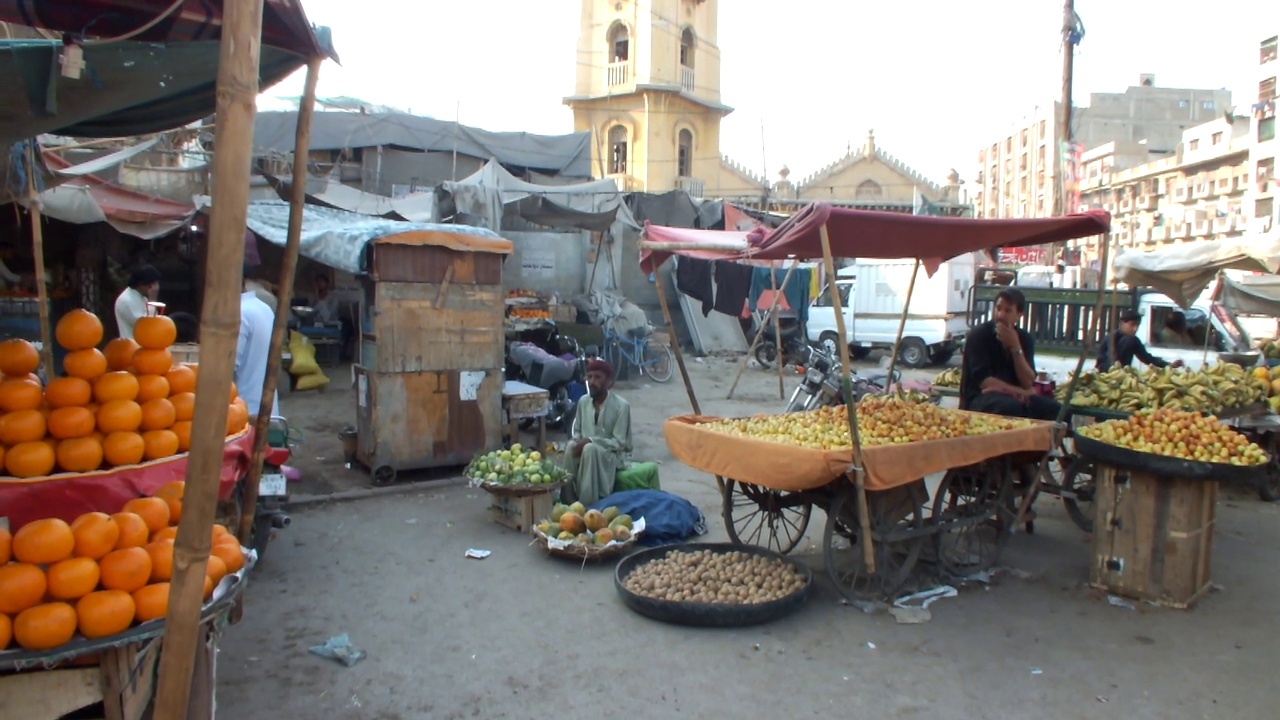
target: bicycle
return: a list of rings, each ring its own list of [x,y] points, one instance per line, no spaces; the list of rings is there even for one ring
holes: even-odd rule
[[[674,354],[669,346],[653,337],[650,328],[631,328],[625,337],[619,334],[611,328],[605,328],[604,343],[605,358],[616,367],[623,361],[638,368],[641,373],[660,383],[664,383],[670,380],[673,374]]]

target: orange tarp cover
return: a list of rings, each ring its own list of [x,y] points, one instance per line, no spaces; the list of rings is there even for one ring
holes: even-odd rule
[[[669,418],[664,424],[665,439],[672,455],[688,466],[723,477],[782,491],[800,491],[820,487],[843,475],[852,463],[852,449],[824,451],[730,435],[707,429],[701,426],[722,418],[690,415]],[[1053,424],[1037,422],[1030,427],[985,435],[869,447],[863,453],[867,489],[888,490],[948,469],[970,465],[1005,454],[1021,452],[1047,452],[1052,444]]]

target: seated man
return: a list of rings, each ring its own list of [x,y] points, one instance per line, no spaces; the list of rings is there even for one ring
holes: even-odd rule
[[[587,394],[580,398],[576,408],[569,446],[569,464],[570,480],[560,493],[563,502],[578,501],[590,505],[618,490],[639,489],[658,489],[656,464],[630,464],[632,445],[630,407],[626,400],[610,390],[613,383],[613,367],[603,360],[590,360],[586,370]]]
[[[1164,327],[1158,333],[1159,344],[1170,346],[1195,346],[1195,342],[1189,334],[1185,313],[1174,311],[1169,315]]]
[[[1056,420],[1061,406],[1055,400],[1036,394],[1033,388],[1036,377],[1034,366],[1034,343],[1029,334],[1016,326],[1025,311],[1025,298],[1020,291],[1009,287],[997,295],[992,320],[975,327],[965,341],[960,401],[962,409],[993,414],[1042,420]]]

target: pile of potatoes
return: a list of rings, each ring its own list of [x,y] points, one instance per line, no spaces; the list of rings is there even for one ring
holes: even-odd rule
[[[780,600],[800,590],[804,584],[804,577],[790,564],[780,559],[739,552],[717,553],[708,550],[692,551],[673,550],[661,558],[642,565],[627,576],[624,585],[631,593],[659,600],[738,605],[754,605]]]

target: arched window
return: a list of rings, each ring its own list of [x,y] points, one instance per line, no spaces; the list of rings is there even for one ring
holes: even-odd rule
[[[878,200],[882,199],[882,189],[880,185],[872,180],[867,180],[858,185],[856,192],[856,200]]]
[[[679,58],[679,62],[681,66],[689,68],[694,68],[695,46],[695,39],[691,29],[685,28],[681,35]]]
[[[608,135],[609,151],[609,174],[627,174],[628,144],[627,129],[621,125],[615,125],[610,128]]]
[[[678,134],[677,147],[677,175],[680,177],[692,177],[693,141],[693,135],[689,129],[681,129]]]
[[[629,61],[629,32],[627,27],[619,22],[615,22],[610,28],[608,32],[607,38],[609,49],[609,63],[624,62]]]

